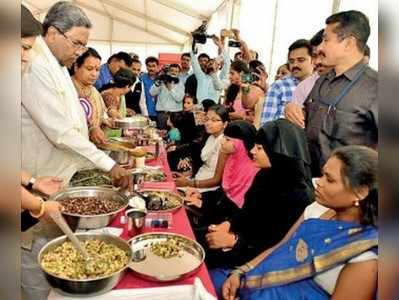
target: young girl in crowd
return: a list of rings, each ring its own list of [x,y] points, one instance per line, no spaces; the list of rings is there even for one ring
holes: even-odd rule
[[[259,169],[255,165],[252,160],[252,155],[250,152],[254,145],[256,130],[252,125],[245,121],[239,120],[229,123],[224,131],[224,136],[221,145],[221,152],[228,154],[223,172],[222,181],[222,188],[218,193],[214,193],[213,197],[207,197],[205,192],[202,196],[197,190],[193,189],[186,192],[187,200],[190,205],[194,205],[200,209],[209,224],[222,221],[242,207],[244,202],[244,196],[250,187],[255,176]]]
[[[229,120],[228,111],[222,105],[215,105],[210,107],[207,113],[206,118],[205,127],[206,131],[209,135],[204,146],[201,151],[201,159],[203,163],[202,165],[196,173],[193,179],[189,179],[178,173],[174,173],[177,186],[185,187],[189,186],[199,188],[201,192],[217,190],[220,185],[226,158],[226,154],[220,152],[221,143],[223,138],[223,132]]]
[[[178,129],[182,127],[182,116],[180,112],[171,112],[167,120],[167,126],[170,128],[167,135],[168,141],[168,146],[173,145],[177,145],[179,144],[181,140],[181,136],[180,129]]]
[[[323,176],[316,183],[316,201],[307,207],[302,215],[278,244],[262,253],[251,261],[229,273],[229,270],[213,270],[212,275],[219,296],[226,300],[241,299],[277,300],[284,299],[308,299],[312,300],[333,299],[376,299],[378,259],[377,253],[378,249],[378,155],[376,151],[363,146],[347,146],[336,149],[323,168]],[[280,223],[285,222],[281,218]]]
[[[275,76],[275,81],[283,79],[291,74],[288,63],[286,63],[282,65],[277,69],[277,72]]]
[[[254,157],[255,165],[261,169],[255,176],[251,186],[245,194],[242,208],[218,225],[210,225],[205,237],[206,263],[209,268],[222,267],[230,268],[244,263],[253,258],[266,248],[271,247],[281,240],[289,229],[296,221],[313,198],[313,186],[311,181],[310,162],[310,157],[306,142],[306,137],[303,131],[285,119],[281,119],[266,123],[256,134],[255,146],[251,151]]]
[[[228,108],[231,120],[243,119],[244,121],[246,118],[246,110],[242,107],[241,93],[241,89],[240,91],[242,81],[241,77],[246,74],[249,74],[249,68],[247,64],[242,61],[234,61],[231,65],[229,75],[230,84],[226,91],[226,99],[225,104]]]

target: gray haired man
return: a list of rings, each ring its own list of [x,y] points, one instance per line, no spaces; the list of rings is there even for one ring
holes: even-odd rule
[[[30,172],[33,177],[50,175],[62,178],[64,183],[68,183],[73,174],[77,171],[86,168],[98,168],[109,173],[115,182],[123,187],[128,186],[132,181],[125,170],[92,143],[89,140],[87,121],[90,114],[83,109],[74,86],[67,70],[86,49],[91,23],[85,13],[78,7],[69,2],[62,1],[55,4],[50,8],[43,23],[44,36],[37,38],[36,43],[33,48],[35,55],[29,68],[22,79],[22,168]],[[37,263],[37,254],[40,249],[51,237],[40,229],[43,223],[38,227],[32,227],[33,231],[22,237],[22,290],[24,299],[47,299],[49,287]]]

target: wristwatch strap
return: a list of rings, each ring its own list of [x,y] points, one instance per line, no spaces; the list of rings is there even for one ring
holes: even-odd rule
[[[36,181],[37,180],[33,177],[32,176],[28,183],[26,187],[28,191],[32,191],[33,190],[33,186]]]

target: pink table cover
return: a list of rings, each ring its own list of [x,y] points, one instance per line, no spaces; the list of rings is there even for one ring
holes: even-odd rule
[[[158,283],[139,278],[130,271],[128,271],[115,288],[116,289],[143,288],[158,287],[174,285],[193,284],[195,277],[199,277],[207,291],[216,296],[216,294],[207,269],[205,264],[202,265],[197,273],[183,280],[166,283]],[[172,227],[169,229],[142,228],[144,229],[136,234],[160,231],[177,233],[193,239],[196,239],[190,225],[187,215],[183,207],[181,208],[173,214]],[[159,157],[145,164],[152,166],[161,165],[167,177],[166,182],[152,183],[145,183],[142,188],[157,188],[175,191],[176,189],[170,169],[167,160],[167,155],[165,151],[162,151]],[[121,238],[128,240],[133,237],[127,232],[127,224],[120,224],[120,218],[125,213],[123,211],[113,222],[110,226],[124,229]]]

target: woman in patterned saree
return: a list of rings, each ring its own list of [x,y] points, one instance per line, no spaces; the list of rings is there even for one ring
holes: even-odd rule
[[[377,258],[378,242],[377,238],[378,200],[378,183],[377,179],[378,157],[377,152],[364,146],[347,146],[338,149],[334,152],[323,168],[323,176],[316,182],[316,201],[307,207],[302,215],[280,243],[262,253],[248,263],[232,271],[219,269],[212,274],[218,292],[227,300],[234,299],[238,296],[242,299],[293,299],[297,300],[306,299],[312,300],[327,299],[375,299],[377,287]]]
[[[96,144],[102,144],[106,142],[106,138],[102,128],[111,125],[110,120],[107,115],[105,104],[100,94],[94,86],[99,74],[101,62],[101,57],[94,48],[87,48],[89,49],[77,59],[73,67],[72,74],[72,80],[75,86],[79,96],[79,99],[85,111],[89,128],[90,140]]]

